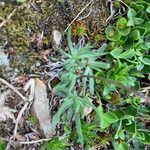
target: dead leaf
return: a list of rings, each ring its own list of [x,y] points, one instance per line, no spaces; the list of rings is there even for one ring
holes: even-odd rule
[[[41,52],[40,54],[42,58],[45,62],[48,62],[49,61],[48,57],[50,53],[50,49],[48,49],[46,50]]]
[[[43,44],[43,33],[44,35],[43,30],[41,34],[37,36],[36,43],[37,41],[37,47],[41,48]]]
[[[51,119],[49,107],[49,101],[47,97],[47,93],[45,84],[40,80],[37,77],[35,80],[35,93],[33,107],[34,112],[39,122],[40,127],[43,132],[44,135],[48,138],[52,136],[53,134],[54,136],[54,131],[52,131],[51,126]]]
[[[93,108],[89,106],[85,106],[84,109],[84,115],[86,116],[90,114],[92,112]],[[89,100],[92,104],[92,99],[89,98]]]
[[[0,122],[5,121],[10,118],[11,119],[14,121],[15,121],[14,112],[15,114],[16,110],[10,108],[4,105],[5,99],[6,99],[8,94],[9,94],[10,91],[6,91],[2,93],[0,93]]]
[[[17,142],[18,141],[22,141],[21,142],[25,141],[25,137],[23,135],[17,134],[15,138]]]

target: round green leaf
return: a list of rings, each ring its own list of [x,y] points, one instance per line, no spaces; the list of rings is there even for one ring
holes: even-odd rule
[[[150,6],[148,6],[146,10],[149,14],[150,12]]]
[[[118,135],[120,139],[125,140],[125,137],[124,130],[119,130]]]
[[[128,144],[124,142],[123,142],[118,145],[117,150],[128,150],[129,148],[128,149]]]
[[[134,19],[132,18],[131,17],[128,21],[127,26],[130,26],[128,27],[133,26],[134,26]]]
[[[113,57],[117,59],[120,58],[120,54],[121,54],[123,50],[122,47],[118,47],[116,48],[112,51],[110,53]]]
[[[136,130],[136,125],[134,121],[131,122],[131,124],[128,124],[129,121],[127,120],[123,120],[123,126],[124,128],[128,133],[135,134],[137,129]]]
[[[117,22],[116,27],[120,30],[122,30],[126,28],[127,24],[127,20],[126,19],[122,17],[123,18],[120,18]]]
[[[124,111],[122,110],[116,110],[114,111],[115,115],[119,118],[117,119],[120,119],[126,115]]]
[[[133,41],[136,41],[140,39],[140,32],[137,30],[133,30],[130,34],[129,38]]]
[[[111,112],[107,112],[102,114],[101,127],[103,129],[107,128],[110,124],[118,121],[118,117],[114,114],[116,113]]]
[[[146,29],[143,27],[137,26],[139,27],[134,28],[139,31],[141,36],[142,36],[146,33]]]
[[[135,2],[132,2],[130,6],[130,8],[132,8],[137,12],[141,11],[144,7],[143,5],[140,5]]]
[[[120,28],[119,33],[124,36],[126,36],[130,33],[131,29],[131,27],[126,27],[126,28],[121,30]]]
[[[118,29],[116,27],[112,26],[108,26],[105,31],[106,36],[108,40],[113,41],[117,41],[121,38],[121,34],[120,36]]]
[[[122,53],[122,55],[121,53],[119,57],[124,59],[131,58],[133,57],[135,52],[134,49],[130,49],[132,50],[128,50]]]
[[[126,115],[130,115],[135,117],[137,114],[137,109],[135,108],[131,105],[130,105],[126,107],[125,111]]]
[[[146,65],[150,65],[150,57],[139,57],[139,59],[142,63]]]
[[[141,130],[137,132],[137,137],[140,141],[141,140],[142,143],[145,144],[150,144],[150,132],[145,130]]]
[[[120,43],[116,42],[112,41],[114,42],[110,42],[107,46],[106,50],[109,51],[111,51],[115,49],[119,44]]]
[[[144,21],[144,20],[140,18],[136,18],[135,16],[134,21],[134,23],[137,25],[139,25],[143,23]]]
[[[136,13],[134,9],[130,8],[127,14],[128,18],[130,19],[136,16]]]

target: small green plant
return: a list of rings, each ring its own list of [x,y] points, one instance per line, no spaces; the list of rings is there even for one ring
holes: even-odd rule
[[[72,35],[75,37],[79,37],[83,36],[87,34],[87,29],[85,23],[80,21],[78,21],[73,25],[72,30]]]
[[[115,26],[108,26],[105,31],[107,39],[109,39],[111,41],[118,41],[120,38],[121,37],[118,30]]]
[[[28,114],[27,120],[33,124],[35,124],[37,121],[36,117],[34,115],[30,114],[29,116]]]
[[[101,42],[105,40],[105,38],[103,34],[98,32],[94,32],[92,35],[92,40],[96,43],[97,43]]]
[[[64,149],[68,146],[71,146],[64,141],[65,140],[59,140],[58,138],[55,138],[51,139],[52,140],[46,142],[43,144],[41,149],[44,150],[66,150]]]
[[[146,145],[150,144],[150,133],[147,129],[145,122],[149,117],[149,107],[145,106],[145,107],[141,104],[138,92],[140,85],[139,79],[143,78],[146,74],[149,75],[150,63],[149,51],[150,47],[149,12],[149,3],[144,1],[139,0],[134,2],[128,1],[128,9],[127,16],[118,16],[116,23],[107,27],[105,31],[107,40],[107,44],[103,44],[100,48],[96,50],[90,44],[84,45],[80,42],[76,44],[73,44],[71,38],[71,29],[68,30],[68,48],[61,50],[63,71],[60,77],[60,82],[53,88],[56,95],[60,96],[61,100],[60,107],[54,116],[53,115],[52,126],[54,129],[58,123],[62,124],[64,128],[64,133],[68,135],[68,142],[74,145],[78,144],[83,149],[89,149],[98,146],[106,146],[109,141],[109,148],[117,150],[140,149],[144,149]],[[120,2],[116,0],[116,5],[120,4]]]
[[[62,55],[65,59],[65,60],[62,64],[64,68],[64,72],[62,74],[61,78],[61,82],[58,86],[57,84],[57,88],[62,89],[64,89],[68,94],[74,90],[78,77],[83,76],[93,76],[94,72],[94,70],[99,71],[101,71],[101,69],[105,69],[109,68],[109,63],[100,61],[97,61],[98,58],[107,54],[108,53],[104,52],[104,51],[106,47],[105,43],[98,51],[92,51],[93,46],[91,46],[88,44],[84,46],[78,44],[73,47],[71,40],[71,30],[69,30],[68,33],[68,40],[69,52],[61,51]],[[83,80],[82,85],[84,94],[85,96],[85,90],[89,90],[90,94],[94,94],[94,80],[95,79],[91,78],[84,77]],[[89,83],[87,86],[87,82],[89,81]],[[65,89],[68,88],[68,90]],[[69,89],[69,93],[68,91]]]
[[[150,41],[145,37],[150,37],[150,31],[147,25],[149,24],[149,11],[147,11],[149,7],[149,3],[142,1],[135,2],[131,2],[127,14],[127,19],[119,16],[116,25],[107,27],[105,31],[107,38],[110,42],[107,47],[107,51],[111,51],[110,52],[107,58],[110,62],[114,62],[114,66],[110,68],[106,74],[102,73],[98,73],[97,76],[101,76],[108,79],[112,79],[112,80],[122,84],[133,89],[139,89],[140,82],[136,80],[139,78],[143,78],[145,73],[149,73],[145,70],[148,68],[150,69],[150,58],[148,54],[150,47],[149,48]],[[138,116],[143,115],[140,110],[141,106],[140,105],[140,99],[136,97],[128,98],[130,99],[126,99],[119,103],[115,104],[120,107],[120,111],[117,108],[113,109],[117,112],[114,116],[114,111],[111,111],[111,115],[106,117],[106,123],[102,123],[106,129],[109,125],[109,118],[110,116],[113,123],[112,128],[115,132],[117,124],[117,129],[118,129],[114,135],[114,139],[111,140],[114,149],[128,149],[133,146],[129,145],[131,144],[135,145],[132,147],[143,147],[143,144],[149,144],[150,140],[150,135],[149,131],[145,130],[144,125],[140,126],[139,123]],[[111,85],[106,82],[103,82],[103,89],[102,93],[106,100],[111,103],[112,97],[110,93],[118,90],[118,86],[112,83]],[[144,142],[139,136],[141,132],[148,135],[143,135],[143,137],[147,137]],[[128,107],[126,109],[122,108],[123,105],[128,103]],[[121,142],[116,143],[117,140],[121,140]],[[102,81],[98,81],[102,86]],[[116,30],[116,34],[113,32],[114,34],[111,33]],[[120,94],[124,95],[123,92]],[[106,124],[108,120],[108,125]],[[141,145],[140,141],[143,143]],[[114,107],[110,107],[110,109]],[[124,142],[129,141],[131,142]]]
[[[5,146],[4,142],[0,140],[0,150],[5,150]]]
[[[125,36],[126,36],[130,33],[131,29],[132,28],[127,26],[127,21],[124,17],[120,17],[122,18],[119,18],[116,24],[116,26],[119,31],[120,35]]]
[[[85,141],[82,130],[82,120],[84,119],[85,115],[84,108],[86,107],[90,107],[94,110],[96,114],[99,119],[96,121],[100,122],[100,116],[99,114],[101,113],[97,107],[90,101],[92,101],[87,94],[89,92],[92,96],[94,93],[94,80],[93,78],[89,78],[86,76],[93,76],[95,70],[100,71],[102,70],[100,69],[105,69],[109,68],[109,64],[110,63],[97,61],[98,56],[99,57],[108,54],[104,52],[106,45],[103,45],[97,52],[93,51],[92,50],[92,46],[88,45],[84,46],[79,45],[73,46],[71,40],[71,30],[69,30],[68,33],[68,38],[69,52],[61,51],[61,52],[65,59],[62,63],[64,70],[61,77],[61,82],[54,88],[55,92],[63,98],[63,102],[58,111],[54,116],[53,119],[52,123],[53,127],[54,128],[59,121],[62,115],[66,112],[68,115],[68,121],[72,118],[75,122],[76,126],[76,130],[78,137],[78,142],[83,145]],[[80,90],[76,89],[77,80],[81,80],[82,85]]]

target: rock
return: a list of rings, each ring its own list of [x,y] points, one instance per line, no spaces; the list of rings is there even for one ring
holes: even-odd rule
[[[61,45],[62,40],[62,36],[60,32],[57,30],[53,30],[52,34],[53,44],[53,48],[54,50],[58,50]]]
[[[40,128],[43,133],[44,134],[46,138],[52,137],[54,135],[54,131],[52,131],[51,126],[51,119],[49,105],[49,101],[47,97],[47,93],[45,84],[40,80],[37,77],[35,80],[35,94],[33,106],[33,110],[39,122]]]
[[[9,60],[7,56],[1,48],[0,49],[0,66],[8,66],[9,64]]]

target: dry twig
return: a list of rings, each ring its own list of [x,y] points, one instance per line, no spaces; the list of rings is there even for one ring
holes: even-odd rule
[[[144,98],[143,97],[142,102],[144,102],[149,103],[150,101],[149,95],[150,91],[150,86],[142,88],[141,89],[139,92],[141,93],[145,93]]]
[[[89,13],[85,16],[81,18],[80,17],[77,21],[83,20],[84,19],[90,16],[91,12],[92,12],[92,8],[91,7]]]
[[[20,141],[22,142],[11,140],[12,139],[8,139],[1,137],[0,136],[0,140],[12,143],[21,144],[27,145],[32,144],[40,143],[48,141],[52,140],[50,139],[52,138],[45,138],[37,140],[29,141]],[[63,134],[65,135],[59,136],[59,138],[60,140],[65,138],[67,135],[68,134]]]
[[[17,9],[15,8],[9,15],[7,18],[8,19],[6,19],[2,22],[0,24],[0,29],[3,25],[4,27],[4,24],[6,24],[14,14],[15,13]]]
[[[110,20],[111,20],[115,13],[116,12],[113,6],[113,1],[111,0],[109,0],[110,4],[110,16],[106,19],[106,23]]]
[[[26,102],[20,111],[17,117],[14,130],[13,136],[14,140],[17,134],[18,125],[21,117],[22,117],[23,114],[26,109],[27,109],[29,102]]]
[[[78,14],[71,22],[65,30],[64,32],[66,32],[74,22],[83,12],[94,0],[91,0],[79,13]]]
[[[27,108],[29,104],[30,104],[34,97],[35,82],[35,80],[34,79],[30,79],[27,83],[24,88],[24,91],[27,91],[30,87],[30,95],[28,100],[24,105],[20,111],[18,115],[16,120],[14,132],[13,136],[14,140],[17,134],[18,125],[20,120],[20,119]]]
[[[0,82],[1,82],[7,86],[11,89],[18,95],[20,96],[20,97],[23,101],[27,101],[27,98],[22,95],[17,89],[5,80],[2,78],[0,78]]]

